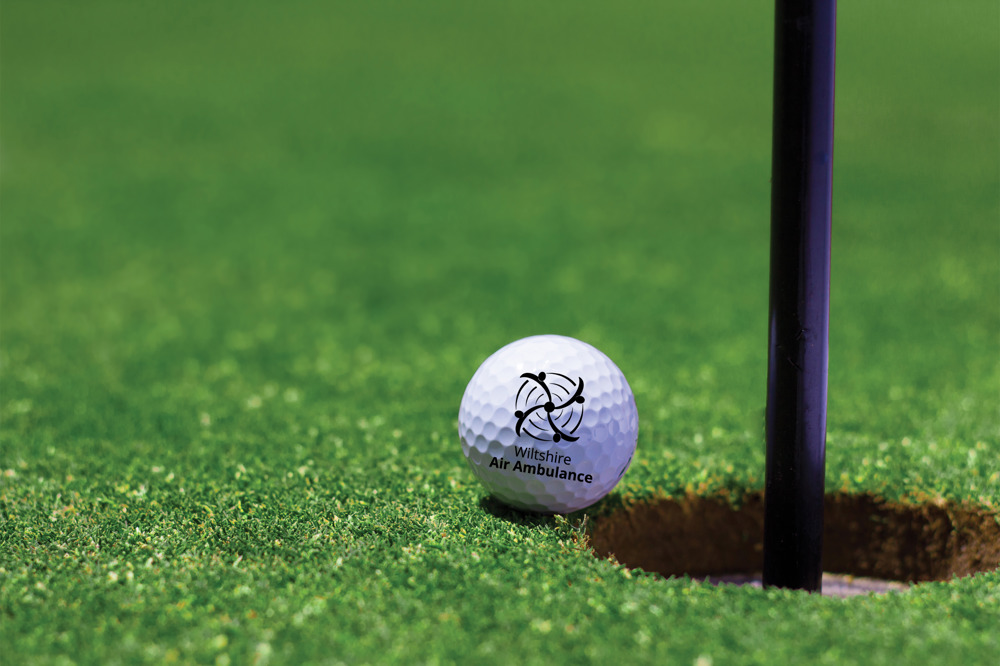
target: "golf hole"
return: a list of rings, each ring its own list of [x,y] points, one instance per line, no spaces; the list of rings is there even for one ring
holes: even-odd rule
[[[872,495],[833,494],[825,498],[823,566],[823,593],[840,596],[907,589],[911,583],[942,581],[1000,568],[1000,525],[997,514],[980,508],[943,502],[915,503],[890,502]],[[749,496],[736,508],[726,498],[693,496],[639,503],[594,521],[590,534],[591,546],[598,557],[613,557],[622,565],[668,576],[688,576],[718,583],[759,584],[763,561],[764,496],[760,493]]]

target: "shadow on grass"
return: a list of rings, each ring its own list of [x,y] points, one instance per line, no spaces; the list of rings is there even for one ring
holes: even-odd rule
[[[491,494],[482,498],[479,503],[480,507],[487,513],[497,518],[514,524],[525,525],[556,525],[555,514],[547,514],[525,511],[508,506]],[[596,509],[603,513],[609,510],[614,510],[622,506],[621,493],[615,490],[593,505],[580,510],[567,516],[571,521],[584,518]]]
[[[491,495],[487,495],[480,500],[480,507],[487,513],[497,518],[513,524],[522,525],[555,525],[554,515],[526,512],[510,507]]]

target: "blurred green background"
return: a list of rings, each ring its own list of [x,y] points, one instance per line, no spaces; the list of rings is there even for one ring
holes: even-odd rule
[[[52,655],[37,624],[72,624],[73,613],[25,600],[39,570],[80,617],[76,637],[125,602],[62,568],[62,555],[102,533],[120,544],[94,562],[145,562],[149,553],[124,537],[135,524],[117,522],[117,505],[156,500],[175,511],[143,509],[164,547],[205,558],[270,553],[296,571],[297,530],[345,498],[398,497],[404,508],[481,521],[480,492],[461,457],[454,422],[463,386],[486,355],[515,338],[548,332],[579,336],[610,354],[631,380],[641,416],[639,451],[619,498],[762,487],[769,205],[772,3],[538,2],[63,2],[6,0],[0,12],[0,491],[4,506],[1,596],[21,654]],[[1000,6],[989,0],[946,3],[840,3],[838,42],[828,488],[906,496],[941,496],[996,507],[1000,490]],[[189,529],[199,506],[226,507],[250,491],[278,509],[263,526],[244,516],[242,546]],[[328,563],[374,538],[387,559],[358,560],[355,574],[393,568],[394,546],[415,538],[396,530],[393,505],[316,557]],[[119,631],[136,638],[157,616],[153,601]],[[198,574],[157,573],[183,597]],[[90,522],[56,522],[64,497]],[[209,621],[201,615],[170,630],[195,636]],[[400,620],[389,601],[360,615]],[[405,635],[357,649],[398,648],[406,657]],[[590,637],[595,654],[615,654],[615,640]],[[241,603],[222,591],[211,602],[230,611]],[[277,610],[278,643],[292,615]],[[312,580],[303,595],[324,594],[324,580]],[[431,643],[420,659],[446,656]],[[462,539],[441,546],[464,554]],[[315,632],[306,648],[326,645]]]
[[[512,339],[539,332],[576,334],[607,350],[638,384],[647,436],[685,451],[695,433],[720,427],[743,445],[759,441],[765,361],[770,138],[771,10],[767,3],[735,4],[719,11],[635,1],[614,9],[601,3],[283,3],[14,3],[4,6],[2,138],[2,293],[6,434],[21,428],[34,439],[62,439],[66,432],[171,451],[199,432],[200,411],[243,414],[238,405],[270,384],[302,391],[332,414],[341,400],[449,423],[465,379],[485,355]],[[993,2],[965,3],[945,11],[923,1],[902,10],[891,2],[840,10],[831,351],[831,432],[877,440],[910,437],[996,441],[998,433],[1000,282],[997,13]]]

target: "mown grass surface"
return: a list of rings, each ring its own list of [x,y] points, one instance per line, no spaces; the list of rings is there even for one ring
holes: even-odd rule
[[[0,643],[4,663],[193,661],[223,663],[558,662],[630,659],[637,662],[987,663],[997,650],[998,573],[920,587],[903,595],[841,601],[777,591],[715,588],[636,573],[589,555],[585,535],[588,516],[646,497],[762,488],[770,137],[771,8],[767,3],[680,7],[641,1],[542,6],[533,3],[224,3],[10,2],[0,22],[0,371]],[[828,488],[904,498],[945,498],[996,509],[1000,500],[1000,57],[995,2],[842,5],[840,9]],[[490,352],[514,339],[543,331],[579,336],[615,358],[634,388],[642,422],[637,460],[617,492],[585,515],[542,519],[505,511],[490,502],[465,466],[454,429],[458,402],[471,373]]]

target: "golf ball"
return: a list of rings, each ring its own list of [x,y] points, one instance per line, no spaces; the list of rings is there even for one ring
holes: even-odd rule
[[[633,394],[622,372],[605,354],[588,344],[573,338],[555,335],[539,335],[515,341],[497,351],[480,366],[466,388],[460,405],[458,425],[463,451],[474,473],[493,496],[514,508],[543,513],[568,513],[590,506],[608,494],[626,473],[635,451],[638,431],[638,416]]]

